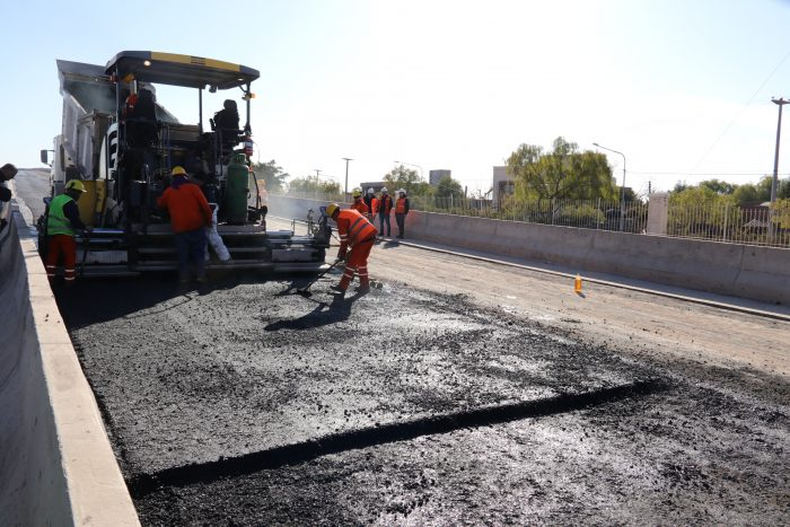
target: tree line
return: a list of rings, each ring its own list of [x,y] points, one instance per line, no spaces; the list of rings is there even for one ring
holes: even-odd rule
[[[522,144],[506,159],[506,171],[514,180],[515,194],[510,199],[511,204],[539,200],[586,200],[619,201],[622,188],[617,186],[605,154],[580,150],[577,144],[558,136],[553,142],[551,149],[545,150],[540,145]],[[695,185],[678,182],[670,194],[671,204],[725,204],[745,206],[770,200],[771,176],[765,176],[757,183],[735,184],[712,178]],[[431,198],[454,198],[458,200],[468,197],[459,181],[446,177],[436,186],[429,185],[416,171],[401,164],[383,175],[382,179],[392,192],[403,187],[409,196]],[[267,190],[271,192],[290,191],[339,195],[343,192],[338,182],[310,175],[292,178],[274,161],[258,163],[253,166],[257,175],[264,180]],[[780,181],[777,190],[777,199],[790,200],[790,177]],[[636,201],[639,197],[630,189],[625,189],[625,202]]]

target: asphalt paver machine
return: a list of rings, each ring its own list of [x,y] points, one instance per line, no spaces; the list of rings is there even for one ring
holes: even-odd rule
[[[217,206],[217,229],[232,257],[228,262],[210,261],[207,267],[256,268],[287,272],[316,271],[323,267],[331,230],[325,224],[309,235],[297,236],[291,231],[267,231],[263,186],[250,166],[253,146],[250,111],[254,96],[250,85],[260,76],[258,71],[244,66],[201,57],[146,51],[123,51],[103,66],[60,60],[57,64],[63,101],[62,131],[55,139],[51,176],[51,195],[58,195],[70,179],[81,179],[88,190],[78,202],[82,222],[93,227],[91,234],[77,236],[79,271],[86,276],[134,275],[147,271],[177,269],[177,260],[168,217],[155,206],[158,198],[170,183],[171,168],[182,165],[203,189],[209,201]],[[178,103],[197,105],[197,123],[183,123],[156,100],[156,87],[179,87]],[[203,129],[205,92],[226,94],[224,111],[214,115]],[[238,99],[246,112],[238,112]],[[41,158],[50,161],[46,149]]]

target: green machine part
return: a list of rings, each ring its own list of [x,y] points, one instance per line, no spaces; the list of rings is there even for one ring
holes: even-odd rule
[[[233,155],[230,163],[227,168],[227,176],[225,194],[225,207],[224,214],[227,221],[231,223],[245,223],[247,219],[247,212],[249,189],[249,169],[246,163],[246,156],[242,153]]]

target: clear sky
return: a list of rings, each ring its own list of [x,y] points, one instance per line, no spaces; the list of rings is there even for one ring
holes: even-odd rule
[[[274,160],[293,176],[315,174],[314,168],[344,184],[345,158],[350,156],[349,189],[361,181],[380,179],[398,160],[421,168],[427,180],[429,169],[445,168],[471,189],[490,189],[493,165],[500,165],[521,142],[549,147],[557,135],[593,151],[595,142],[623,153],[627,160],[627,185],[645,193],[650,180],[654,189],[669,190],[679,179],[692,183],[715,177],[736,183],[755,182],[763,175],[772,173],[778,110],[770,98],[790,96],[790,2],[777,0],[344,0],[301,0],[226,2],[160,0],[109,3],[105,1],[29,2],[2,2],[0,107],[4,118],[0,140],[0,161],[37,168],[40,148],[49,148],[62,123],[55,58],[103,65],[121,50],[152,50],[203,56],[246,65],[262,72],[254,90],[252,125],[260,161]],[[159,90],[159,100],[185,122],[195,122],[197,98],[192,91]],[[785,125],[779,174],[790,175],[790,124]],[[619,185],[622,177],[622,157],[608,154]],[[208,109],[220,109],[221,96]]]

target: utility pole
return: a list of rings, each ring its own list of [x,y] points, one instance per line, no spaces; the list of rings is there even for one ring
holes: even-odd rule
[[[773,203],[776,201],[776,197],[778,184],[778,168],[780,144],[782,113],[782,109],[783,105],[790,103],[790,101],[782,98],[777,99],[772,97],[772,102],[779,106],[778,120],[776,136],[775,156],[774,163],[772,183],[771,187],[770,202]]]
[[[348,192],[348,174],[349,162],[353,160],[352,158],[341,158],[346,161],[345,177],[344,196],[347,196]]]

